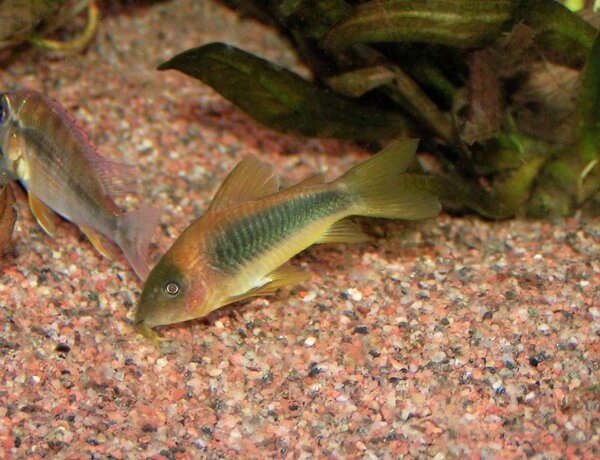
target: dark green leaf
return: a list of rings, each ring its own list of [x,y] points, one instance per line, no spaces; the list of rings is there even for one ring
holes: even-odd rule
[[[232,9],[239,15],[252,17],[262,22],[271,26],[277,26],[278,20],[274,15],[272,10],[269,6],[270,0],[222,0],[224,4],[225,4]]]
[[[598,34],[592,47],[584,70],[582,86],[578,96],[577,110],[580,122],[580,133],[582,145],[582,161],[587,162],[600,158],[600,34]]]
[[[404,42],[416,42],[440,44],[461,48],[479,47],[494,40],[504,31],[510,28],[514,12],[520,0],[492,0],[488,1],[456,0],[375,0],[357,5],[351,12],[348,18],[340,23],[327,35],[324,46],[331,49],[345,49],[352,45],[365,43]]]
[[[530,200],[528,204],[527,215],[536,218],[544,218],[562,216],[567,216],[572,213],[573,205],[572,197],[561,187],[549,182],[543,182],[538,185],[533,192]]]
[[[540,170],[547,160],[546,156],[538,156],[524,162],[521,166],[504,177],[500,177],[496,182],[491,195],[494,208],[490,211],[498,215],[514,216],[516,214],[522,214],[524,210],[523,206],[527,200]]]
[[[385,93],[402,107],[424,126],[430,130],[437,136],[447,141],[451,140],[453,136],[452,128],[445,116],[410,76],[408,75],[399,67],[394,66],[392,69],[394,72],[394,79],[393,84],[384,87]]]
[[[344,0],[279,0],[277,1],[272,1],[273,7],[272,9],[280,20],[284,24],[291,29],[301,31],[307,37],[321,39],[333,26],[347,15],[351,8]]]
[[[579,165],[580,170],[577,185],[577,203],[583,203],[589,200],[594,201],[592,198],[600,193],[600,33],[598,33],[590,52],[584,69],[582,85],[578,99],[577,109],[580,126]],[[600,208],[596,213],[600,215]]]
[[[159,70],[175,69],[194,77],[209,85],[255,119],[279,131],[317,137],[352,139],[377,142],[394,137],[408,134],[407,121],[398,113],[369,107],[317,87],[290,71],[237,48],[220,43],[212,43],[207,45],[185,51],[159,66]]]
[[[437,98],[446,109],[450,109],[454,105],[457,89],[454,85],[433,61],[426,56],[422,56],[411,62],[403,63],[403,69],[410,74],[413,79],[419,83],[421,87],[430,89],[431,96]]]
[[[534,29],[536,33],[535,40],[542,48],[546,57],[574,66],[581,65],[585,60],[593,44],[597,29],[583,19],[555,0],[522,0],[522,10],[517,15],[522,18],[525,23]]]

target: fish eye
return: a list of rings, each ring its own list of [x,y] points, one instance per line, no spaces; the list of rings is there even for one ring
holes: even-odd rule
[[[177,295],[180,291],[180,287],[176,282],[170,281],[165,285],[164,290],[168,295],[173,296]]]

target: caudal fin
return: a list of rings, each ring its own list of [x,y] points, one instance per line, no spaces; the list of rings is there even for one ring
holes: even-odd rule
[[[418,146],[418,139],[412,139],[395,142],[371,158],[357,165],[339,179],[340,186],[345,187],[354,198],[357,215],[412,220],[424,219],[433,217],[441,211],[441,205],[437,197],[419,185],[417,181],[409,180],[410,175],[403,174],[410,163]]]
[[[150,271],[147,264],[147,255],[148,249],[152,235],[158,223],[159,217],[159,210],[156,208],[144,208],[125,214],[122,219],[121,226],[122,231],[118,243],[130,264],[139,277],[144,281]]]

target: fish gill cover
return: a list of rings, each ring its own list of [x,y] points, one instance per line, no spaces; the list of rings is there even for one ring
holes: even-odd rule
[[[597,26],[600,14],[590,8],[576,13],[554,0],[498,0],[482,2],[474,0],[395,0],[347,1],[340,0],[244,1],[228,0],[229,5],[279,29],[294,44],[302,61],[313,71],[312,81],[238,48],[215,42],[182,52],[160,66],[160,70],[175,69],[203,81],[261,123],[280,131],[305,136],[353,139],[379,145],[395,137],[421,136],[426,154],[420,157],[420,167],[433,174],[425,184],[456,210],[471,209],[489,218],[566,216],[581,210],[592,215],[600,215],[600,47]]]

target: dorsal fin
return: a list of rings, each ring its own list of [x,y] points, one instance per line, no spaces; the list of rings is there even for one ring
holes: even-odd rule
[[[137,166],[109,160],[103,157],[99,153],[95,152],[92,158],[95,168],[100,179],[108,193],[112,196],[119,196],[125,194],[139,192],[138,171]]]
[[[218,189],[207,212],[221,210],[233,204],[238,204],[256,200],[279,191],[279,179],[275,176],[271,166],[264,163],[252,156],[248,156],[241,161],[229,174]]]
[[[288,188],[291,189],[298,188],[307,186],[323,184],[325,181],[325,175],[324,173],[320,173],[312,176],[310,176],[291,186]]]

